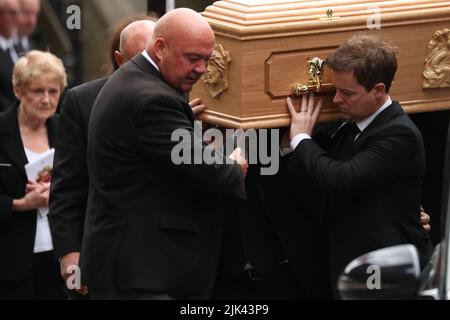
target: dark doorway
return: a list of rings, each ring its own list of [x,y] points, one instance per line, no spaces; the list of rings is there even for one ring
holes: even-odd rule
[[[442,230],[441,218],[443,214],[442,201],[443,191],[444,174],[445,164],[450,161],[446,157],[447,139],[447,134],[449,126],[449,122],[450,110],[425,113],[411,114],[410,116],[421,132],[423,136],[425,146],[427,167],[423,190],[423,206],[425,210],[431,217],[431,230],[430,235],[434,244],[440,243]],[[447,151],[450,155],[450,150]]]
[[[162,16],[165,12],[166,5],[166,1],[164,0],[148,0],[148,4],[147,9],[148,7],[148,12],[153,12],[157,14],[157,16]]]

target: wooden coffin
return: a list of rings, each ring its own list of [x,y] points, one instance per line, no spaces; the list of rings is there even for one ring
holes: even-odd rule
[[[450,30],[450,1],[434,0],[406,0],[384,1],[349,0],[345,1],[315,0],[225,0],[215,2],[202,13],[211,25],[216,35],[216,49],[207,71],[192,90],[190,97],[201,97],[209,108],[203,115],[203,120],[223,127],[236,128],[270,128],[288,126],[290,119],[285,103],[285,98],[300,90],[315,90],[326,101],[319,121],[338,119],[338,111],[332,102],[333,88],[326,65],[321,72],[317,73],[320,59],[324,59],[346,39],[358,32],[366,32],[394,42],[400,47],[399,68],[391,90],[392,98],[401,102],[407,112],[423,112],[450,109]]]

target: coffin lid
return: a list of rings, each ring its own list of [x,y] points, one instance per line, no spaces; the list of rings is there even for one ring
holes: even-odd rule
[[[207,7],[203,14],[212,26],[216,34],[222,34],[243,40],[316,33],[348,30],[356,30],[367,29],[367,21],[377,13],[381,13],[381,27],[395,25],[410,24],[412,19],[415,24],[433,21],[450,21],[450,1],[438,0],[393,0],[389,1],[345,0],[245,0],[224,0],[218,1]],[[328,9],[333,10],[333,17],[329,20],[326,13]]]

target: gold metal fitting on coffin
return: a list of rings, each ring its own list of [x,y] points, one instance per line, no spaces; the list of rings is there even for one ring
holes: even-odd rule
[[[327,18],[330,19],[333,17],[333,10],[332,9],[328,9],[326,12]]]
[[[308,68],[307,72],[308,78],[308,85],[297,84],[292,87],[292,94],[299,95],[306,92],[311,91],[320,92],[322,87],[323,79],[323,69],[325,62],[324,60],[317,57],[310,59],[307,64]]]

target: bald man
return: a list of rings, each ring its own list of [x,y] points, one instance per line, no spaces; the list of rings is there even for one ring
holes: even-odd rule
[[[115,52],[115,59],[118,65],[120,66],[127,61],[133,57],[138,53],[145,49],[150,39],[147,36],[147,34],[142,27],[146,25],[153,30],[155,23],[151,21],[145,22],[145,20],[141,20],[130,24],[122,30],[121,35],[120,33],[119,50]]]
[[[36,29],[38,18],[41,8],[41,0],[19,0],[20,12],[18,19],[18,26],[17,35],[15,41],[16,52],[20,55],[24,54],[31,50],[34,46],[32,45],[30,37]]]
[[[187,138],[186,155],[204,151],[206,143],[194,143],[194,115],[184,96],[206,70],[206,63],[213,53],[215,33],[201,15],[189,9],[181,8],[170,11],[157,21],[151,43],[143,53],[138,55],[112,75],[99,94],[93,108],[89,125],[88,150],[87,158],[90,178],[90,188],[86,218],[86,226],[80,260],[82,282],[87,283],[92,299],[204,299],[210,297],[220,253],[223,217],[222,198],[224,194],[244,197],[243,175],[239,164],[175,164],[170,156],[178,141],[172,141],[172,134],[179,128]]]
[[[16,100],[12,87],[12,71],[15,63],[18,59],[18,55],[15,49],[13,36],[17,29],[19,9],[19,4],[17,0],[0,0],[0,112],[11,106]]]
[[[71,272],[69,266],[78,266],[82,238],[89,183],[89,179],[86,162],[86,154],[89,118],[92,106],[99,91],[107,81],[108,77],[104,77],[73,88],[67,91],[62,101],[59,131],[57,136],[55,156],[51,188],[49,220],[52,234],[55,253],[61,258],[61,274],[64,279],[68,278]],[[117,64],[121,66],[137,54],[145,49],[152,36],[155,22],[148,20],[142,20],[131,23],[122,30],[121,37],[121,48],[115,54]],[[81,291],[84,295],[87,291],[85,287]]]

